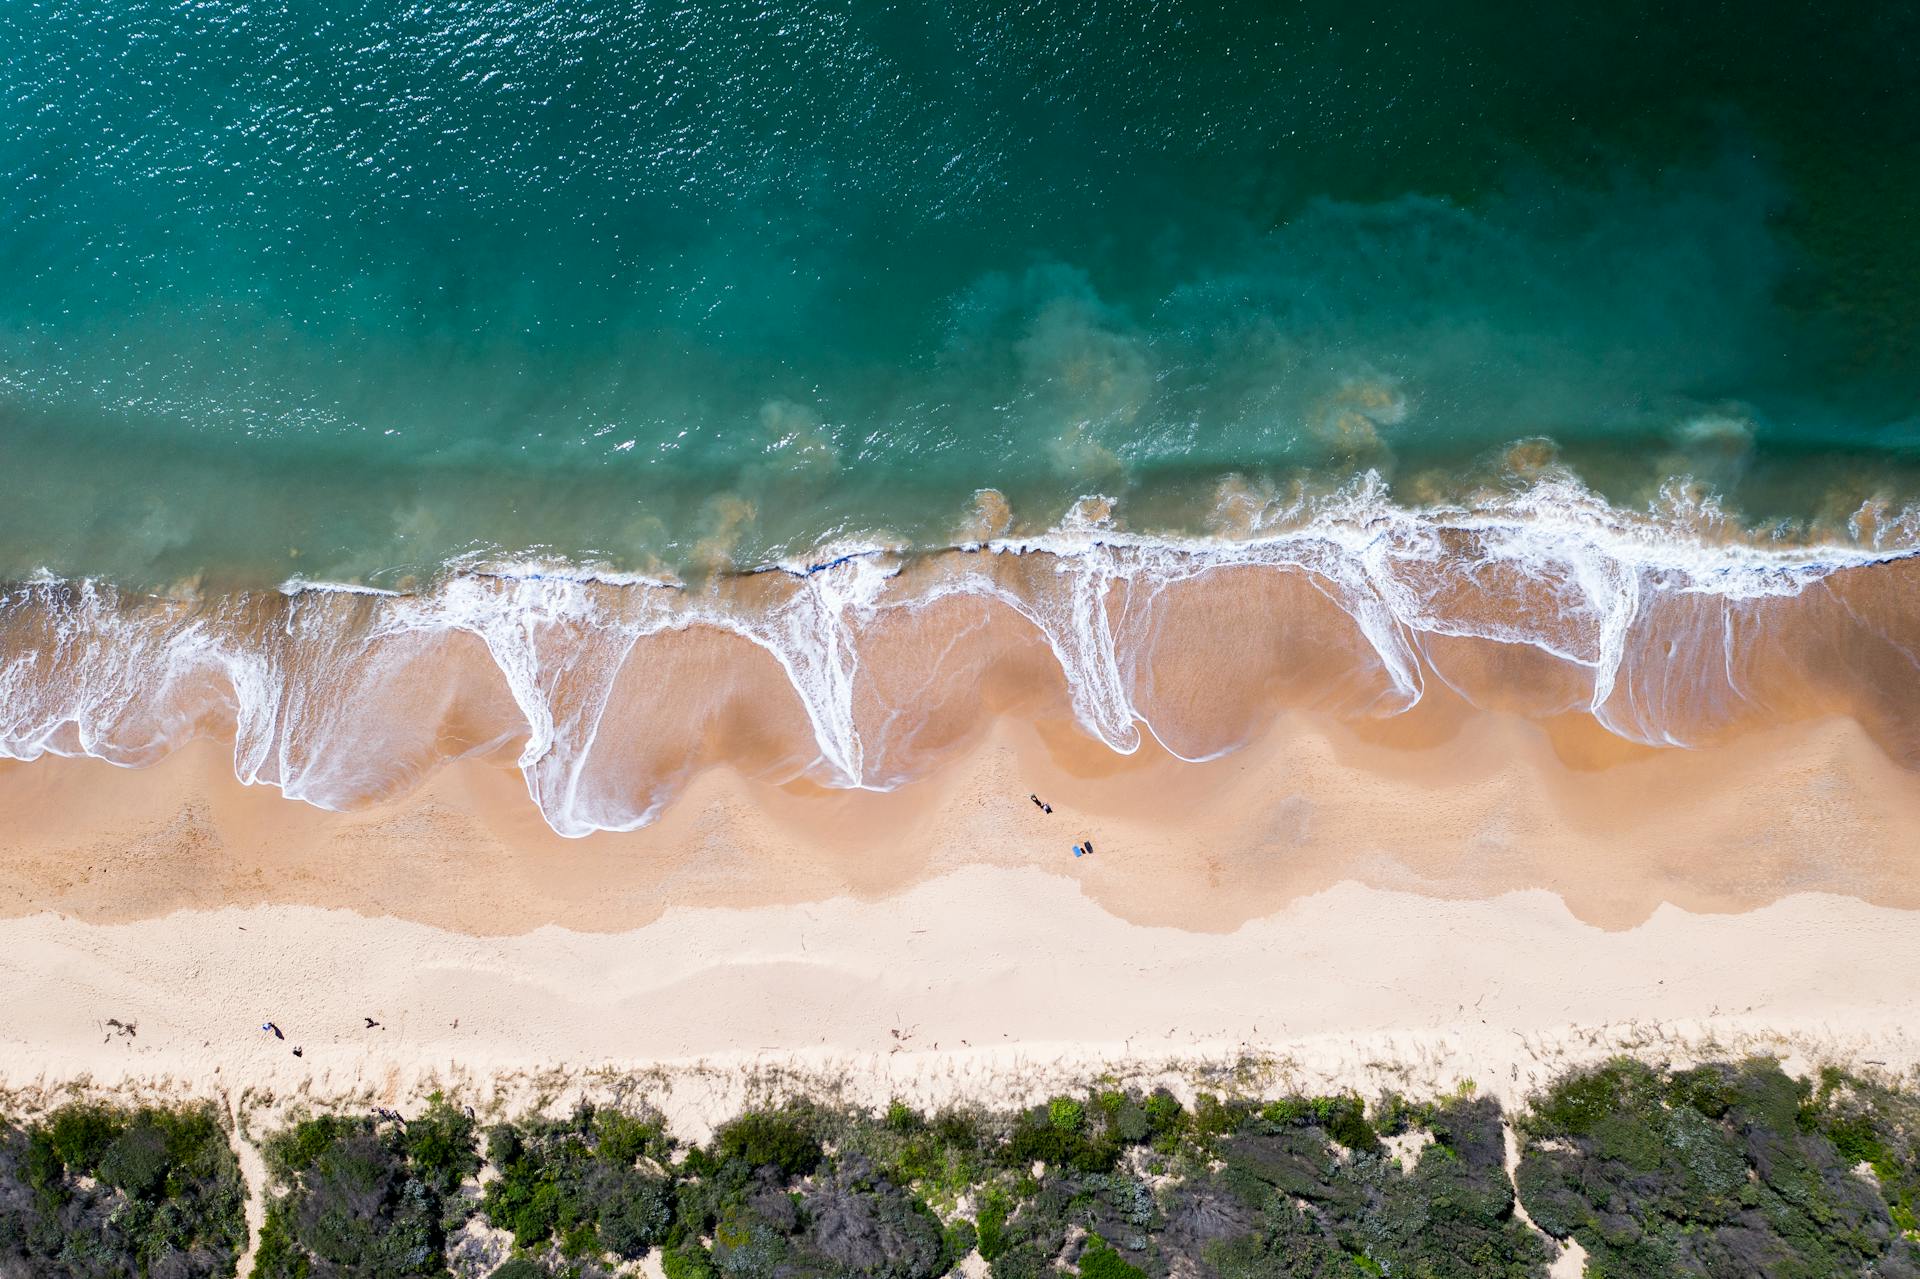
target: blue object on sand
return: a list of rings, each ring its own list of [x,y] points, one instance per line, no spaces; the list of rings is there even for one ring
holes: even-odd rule
[[[1084,852],[1080,844],[1075,844],[1073,847],[1073,855],[1076,859],[1084,855]]]

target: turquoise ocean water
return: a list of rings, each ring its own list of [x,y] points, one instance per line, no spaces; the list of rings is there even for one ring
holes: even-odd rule
[[[1500,4],[930,4],[12,0],[0,21],[0,576],[93,576],[132,586],[277,583],[292,575],[393,585],[459,557],[542,554],[645,570],[804,555],[834,538],[950,542],[981,487],[1004,492],[1021,527],[1048,528],[1082,495],[1099,494],[1136,530],[1204,529],[1222,480],[1318,491],[1372,470],[1408,505],[1501,486],[1517,440],[1623,507],[1645,508],[1675,475],[1719,496],[1744,524],[1838,536],[1863,499],[1900,509],[1920,490],[1920,13],[1912,6],[1599,5],[1531,13]]]
[[[1920,7],[1771,5],[653,3],[648,0],[9,0],[0,13],[0,584],[0,758],[80,755],[144,765],[199,737],[232,740],[235,776],[334,809],[404,792],[449,758],[515,759],[545,820],[568,836],[648,823],[699,768],[729,762],[760,778],[885,789],[925,775],[1006,711],[1075,724],[1109,748],[1208,759],[1246,744],[1294,709],[1362,718],[1405,713],[1434,693],[1535,720],[1575,714],[1646,746],[1708,746],[1750,726],[1848,716],[1897,763],[1920,759]]]

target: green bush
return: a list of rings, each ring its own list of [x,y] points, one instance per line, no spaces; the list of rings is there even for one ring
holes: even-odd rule
[[[486,1144],[497,1175],[488,1183],[480,1206],[490,1225],[511,1231],[518,1246],[535,1249],[557,1238],[564,1256],[594,1260],[637,1258],[668,1239],[674,1226],[675,1194],[672,1180],[639,1166],[642,1157],[664,1161],[671,1146],[656,1121],[622,1112],[583,1107],[568,1121],[531,1120],[492,1128]]]
[[[788,1176],[804,1175],[818,1166],[822,1155],[822,1147],[803,1119],[793,1113],[749,1112],[722,1128],[717,1135],[716,1152],[720,1159],[740,1162],[751,1167],[771,1167]]]
[[[987,1190],[983,1196],[976,1216],[977,1247],[984,1259],[992,1261],[1004,1252],[1007,1246],[1006,1229],[1013,1205],[1006,1193],[996,1188]]]
[[[605,1163],[631,1166],[643,1157],[663,1162],[671,1154],[672,1144],[659,1123],[655,1120],[613,1109],[590,1110],[597,1156]]]
[[[1149,1279],[1144,1271],[1128,1262],[1102,1241],[1097,1240],[1082,1253],[1079,1262],[1079,1274],[1085,1279]]]
[[[189,1277],[230,1273],[245,1240],[244,1189],[228,1138],[210,1107],[125,1109],[90,1103],[60,1108],[43,1121],[20,1126],[0,1125],[0,1271],[51,1277],[109,1275]]]
[[[695,1245],[668,1250],[662,1254],[662,1268],[666,1279],[719,1279],[718,1272],[713,1265],[710,1255],[703,1249]]]
[[[54,1154],[67,1168],[89,1170],[97,1167],[107,1148],[122,1131],[125,1122],[102,1106],[87,1104],[62,1108],[52,1116],[48,1129],[48,1136]]]
[[[444,1275],[446,1235],[465,1215],[454,1192],[478,1165],[471,1121],[438,1099],[413,1123],[382,1126],[365,1117],[327,1116],[309,1119],[268,1140],[263,1151],[275,1193],[267,1208],[274,1246],[255,1266],[258,1279],[321,1273],[348,1273],[367,1279]]]
[[[404,1126],[403,1145],[412,1173],[435,1188],[442,1195],[449,1194],[480,1169],[480,1160],[475,1147],[475,1122],[461,1111],[456,1110],[436,1094],[425,1111]]]
[[[548,1279],[548,1271],[536,1263],[526,1258],[513,1258],[506,1261],[491,1272],[490,1279]]]
[[[976,1248],[979,1234],[974,1223],[963,1218],[948,1224],[944,1229],[944,1251],[948,1268],[957,1263]]]
[[[1834,1146],[1841,1162],[1849,1167],[1868,1164],[1894,1230],[1900,1234],[1907,1255],[1914,1255],[1920,1242],[1920,1095],[1829,1069],[1822,1072],[1817,1089],[1809,1099],[1801,1115],[1805,1127],[1823,1134]]]
[[[1047,1107],[1048,1120],[1052,1127],[1068,1134],[1077,1135],[1083,1130],[1086,1120],[1085,1107],[1078,1101],[1064,1096],[1050,1100]]]
[[[1916,1261],[1896,1217],[1901,1195],[1898,1160],[1888,1159],[1895,1187],[1864,1181],[1850,1171],[1860,1156],[1870,1163],[1899,1123],[1883,1123],[1874,1090],[1829,1074],[1818,1094],[1765,1058],[1669,1073],[1625,1058],[1557,1080],[1519,1121],[1525,1140],[1518,1177],[1522,1199],[1543,1230],[1580,1241],[1597,1276],[1652,1271],[1684,1277],[1742,1273],[1820,1277],[1901,1272]]]
[[[880,1113],[799,1104],[742,1115],[675,1165],[665,1133],[648,1117],[583,1108],[567,1121],[531,1119],[492,1128],[485,1143],[494,1166],[481,1209],[532,1251],[557,1247],[582,1279],[658,1247],[669,1279],[940,1279],[976,1247],[996,1279],[1056,1279],[1075,1239],[1085,1238],[1075,1269],[1085,1279],[1139,1279],[1192,1273],[1222,1279],[1358,1279],[1545,1279],[1549,1249],[1517,1219],[1500,1105],[1464,1092],[1425,1102],[1387,1096],[1371,1111],[1354,1095],[1283,1098],[1260,1104],[1201,1095],[1190,1112],[1170,1096],[1108,1088],[1010,1113],[950,1111],[928,1118],[899,1103]],[[1616,1061],[1562,1077],[1519,1118],[1521,1190],[1529,1212],[1545,1231],[1587,1247],[1592,1278],[1746,1274],[1806,1278],[1912,1274],[1920,1101],[1902,1091],[1828,1071],[1816,1088],[1785,1077],[1772,1062],[1673,1071]],[[257,1274],[264,1279],[435,1274],[455,1207],[436,1196],[474,1165],[472,1126],[441,1106],[403,1135],[354,1120],[308,1120],[268,1144],[268,1161],[285,1190],[269,1203]],[[82,1114],[8,1146],[19,1200],[62,1207],[73,1188],[61,1151],[88,1158],[114,1194],[163,1195],[162,1143],[147,1131],[106,1131]],[[1432,1137],[1409,1171],[1385,1154],[1380,1131]],[[972,1221],[938,1216],[969,1199]],[[540,1274],[533,1262],[502,1274]]]
[[[1120,1155],[1120,1145],[1111,1135],[1086,1133],[1085,1110],[1078,1103],[1057,1099],[1053,1103],[1023,1113],[1016,1122],[1012,1134],[1001,1152],[1001,1162],[1009,1167],[1024,1168],[1038,1161],[1052,1168],[1070,1168],[1085,1172],[1104,1172],[1112,1168]]]
[[[253,1279],[306,1279],[312,1269],[306,1255],[295,1242],[287,1225],[285,1208],[274,1203],[267,1209],[254,1256]]]

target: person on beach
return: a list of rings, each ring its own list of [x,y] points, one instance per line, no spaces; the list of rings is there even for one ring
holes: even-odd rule
[[[1046,814],[1051,814],[1052,810],[1050,805],[1041,799],[1035,794],[1030,793],[1029,799]]]
[[[268,1032],[272,1033],[276,1039],[284,1039],[284,1035],[276,1023],[270,1021],[262,1024],[261,1029]]]

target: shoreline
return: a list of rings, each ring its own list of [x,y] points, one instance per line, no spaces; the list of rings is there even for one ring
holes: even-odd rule
[[[995,554],[841,556],[815,571],[748,573],[706,592],[572,574],[453,575],[417,596],[349,588],[140,598],[91,581],[16,586],[0,602],[5,681],[0,754],[25,762],[55,755],[150,766],[196,740],[231,740],[233,776],[328,810],[356,810],[403,796],[448,767],[512,758],[542,819],[562,836],[627,832],[664,819],[704,773],[725,767],[776,784],[886,792],[938,782],[1012,718],[1070,731],[1109,755],[1205,762],[1249,755],[1297,716],[1339,719],[1356,735],[1403,741],[1452,732],[1470,708],[1538,723],[1561,750],[1604,762],[1670,748],[1716,749],[1808,721],[1850,718],[1895,766],[1920,773],[1913,555],[1856,548],[1837,561],[1810,560],[1793,549],[1717,542],[1602,508],[1547,483],[1508,504],[1562,503],[1549,514],[1426,513],[1368,506],[1290,533],[1168,548],[1089,524],[1073,549],[1007,545]]]

